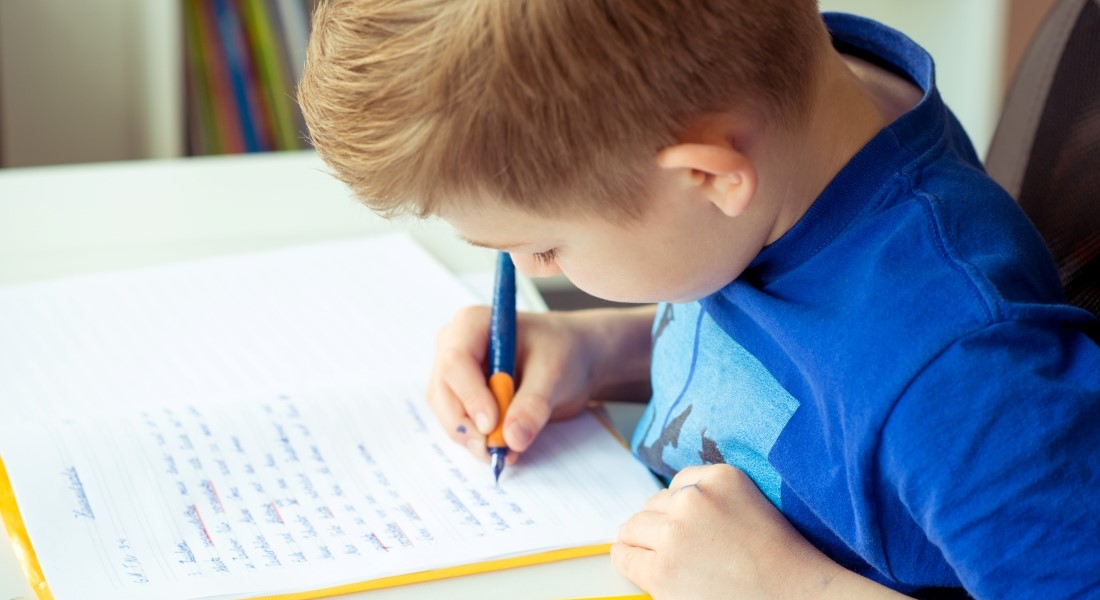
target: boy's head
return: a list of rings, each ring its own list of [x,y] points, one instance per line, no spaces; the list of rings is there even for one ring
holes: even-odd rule
[[[706,114],[734,112],[776,129],[797,127],[805,117],[817,56],[827,37],[814,0],[323,0],[318,8],[299,97],[315,147],[329,166],[368,206],[386,214],[437,214],[451,205],[491,202],[543,216],[578,216],[634,219],[643,214],[651,191],[655,156]]]

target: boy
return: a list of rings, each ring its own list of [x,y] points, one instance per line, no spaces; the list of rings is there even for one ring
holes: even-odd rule
[[[521,384],[504,424],[512,455],[528,448],[548,419],[576,414],[588,400],[651,383],[653,397],[633,439],[634,453],[670,484],[622,528],[611,555],[617,568],[656,598],[887,597],[953,587],[980,598],[1077,597],[1100,593],[1100,349],[1080,330],[1094,317],[1063,304],[1057,276],[1039,237],[1011,200],[986,177],[966,136],[936,93],[930,57],[906,37],[873,22],[846,15],[819,16],[814,0],[334,0],[319,7],[300,99],[318,152],[367,204],[382,213],[441,217],[471,243],[508,251],[530,277],[564,273],[576,286],[604,299],[660,304],[655,307],[522,316],[518,346]],[[428,399],[436,415],[455,439],[484,457],[484,436],[499,418],[483,378],[487,312],[470,308],[440,333]]]

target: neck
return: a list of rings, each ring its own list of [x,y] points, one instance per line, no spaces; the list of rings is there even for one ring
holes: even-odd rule
[[[768,205],[774,208],[774,222],[766,243],[771,244],[788,231],[804,214],[828,184],[859,150],[897,115],[888,114],[891,108],[877,97],[872,83],[845,57],[831,50],[822,61],[804,124],[778,136],[770,136],[767,144],[762,144],[755,159],[760,181],[758,192],[769,199]]]

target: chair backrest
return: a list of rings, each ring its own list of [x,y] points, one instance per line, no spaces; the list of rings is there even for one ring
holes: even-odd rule
[[[1051,10],[1028,49],[1006,97],[1005,106],[985,163],[990,175],[1013,195],[1043,236],[1054,257],[1069,301],[1100,316],[1100,0],[1059,0]]]

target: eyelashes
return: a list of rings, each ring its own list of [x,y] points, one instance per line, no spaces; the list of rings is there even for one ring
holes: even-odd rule
[[[553,263],[557,257],[557,249],[551,249],[546,251],[533,253],[532,255],[536,262],[541,265],[547,265]]]

